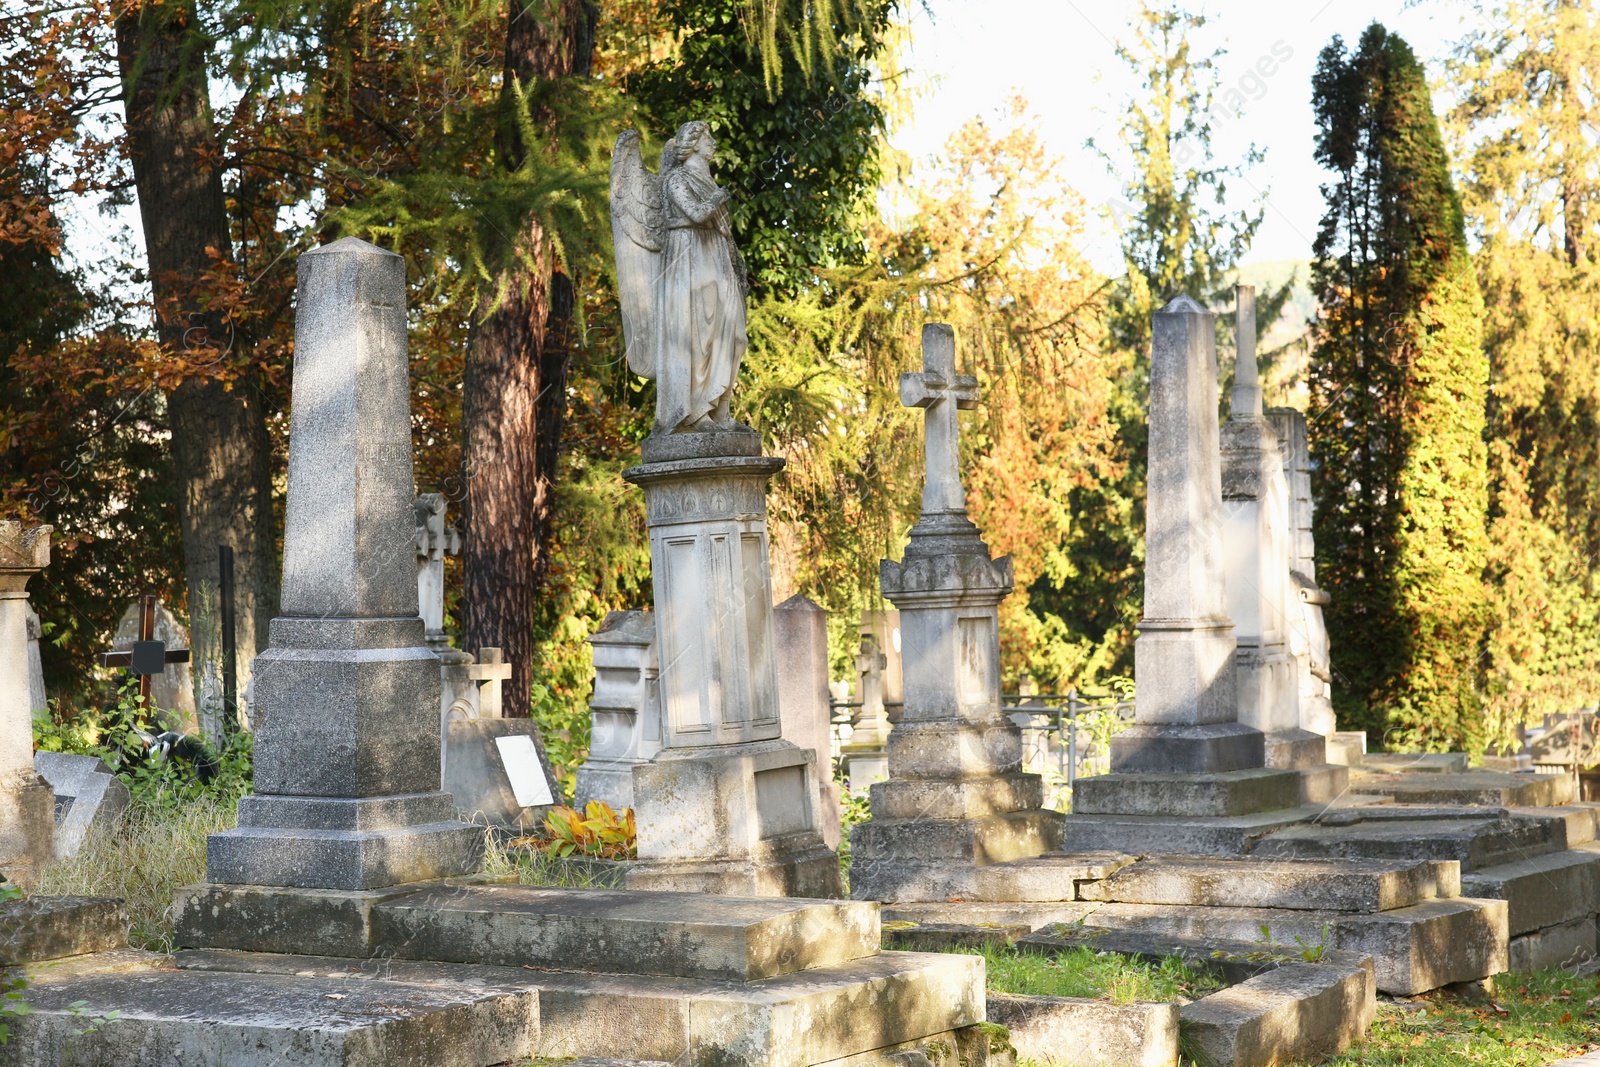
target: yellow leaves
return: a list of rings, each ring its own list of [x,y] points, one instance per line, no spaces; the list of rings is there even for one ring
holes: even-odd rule
[[[563,858],[574,854],[605,859],[633,859],[636,854],[636,825],[633,809],[624,809],[619,813],[604,801],[595,800],[588,803],[582,813],[569,806],[556,806],[546,815],[544,834],[512,840],[511,846],[531,846],[554,856]]]

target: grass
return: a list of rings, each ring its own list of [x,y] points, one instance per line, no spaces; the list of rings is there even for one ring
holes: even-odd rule
[[[184,802],[180,807],[136,799],[109,830],[92,832],[75,855],[47,866],[33,892],[42,895],[77,895],[119,897],[126,901],[130,920],[130,945],[158,952],[172,951],[173,893],[178,887],[205,882],[206,835],[233,827],[236,823],[236,802],[203,797]]]
[[[982,950],[972,949],[952,950],[981,955],[985,958],[988,991],[992,992],[1105,999],[1121,1005],[1141,1001],[1190,1001],[1223,988],[1223,983],[1201,969],[1194,968],[1181,959],[1167,958],[1155,964],[1110,953],[1099,953],[1087,948],[1075,948],[1050,956],[991,946]]]
[[[1576,977],[1562,969],[1529,973],[1510,973],[1496,976],[1496,997],[1481,1004],[1466,1004],[1439,993],[1410,998],[1380,998],[1377,1017],[1367,1043],[1328,1062],[1331,1067],[1540,1067],[1552,1061],[1600,1049],[1600,977]]]

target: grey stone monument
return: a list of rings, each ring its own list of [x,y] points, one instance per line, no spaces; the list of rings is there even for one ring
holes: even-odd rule
[[[1154,315],[1152,327],[1144,612],[1135,646],[1136,723],[1111,739],[1111,774],[1078,780],[1065,836],[1070,850],[1113,848],[1126,852],[1191,851],[1197,838],[1238,844],[1251,839],[1248,832],[1204,825],[1207,818],[1232,819],[1297,808],[1302,780],[1296,772],[1265,769],[1265,737],[1258,728],[1239,722],[1237,647],[1228,610],[1227,562],[1218,422],[1218,390],[1214,317],[1190,297],[1178,296]],[[1267,829],[1297,821],[1294,813],[1260,819]]]
[[[49,783],[54,795],[56,844],[55,851],[57,858],[69,858],[76,854],[91,834],[107,832],[114,826],[117,818],[131,803],[130,789],[96,756],[40,751],[34,755],[35,770]]]
[[[54,793],[34,769],[32,697],[28,661],[28,603],[27,582],[49,564],[51,526],[37,526],[25,530],[18,521],[0,521],[0,873],[9,881],[27,886],[54,856]]]
[[[919,901],[948,899],[951,885],[978,867],[1034,857],[1058,847],[1062,816],[1043,809],[1041,777],[1021,772],[1021,733],[1001,709],[998,605],[1013,589],[1010,557],[995,560],[967,515],[959,468],[958,409],[977,406],[977,379],[956,373],[954,334],[948,325],[928,324],[922,334],[924,371],[901,375],[901,403],[924,410],[926,472],[921,513],[902,561],[880,563],[881,591],[900,611],[905,692],[904,714],[887,739],[890,780],[870,786],[873,819],[852,830],[851,893],[857,899]]]
[[[42,637],[42,620],[29,604],[26,611],[26,623],[28,639],[27,656],[30,707],[34,720],[48,719],[49,712],[48,697],[45,685],[39,643]]]
[[[352,237],[302,254],[299,264],[281,614],[271,622],[270,647],[254,660],[255,791],[239,805],[239,828],[209,838],[208,877],[214,883],[350,890],[372,889],[476,871],[483,843],[482,830],[457,820],[454,799],[440,789],[439,660],[426,644],[414,567],[413,483],[403,259]]]
[[[859,634],[863,639],[870,636],[886,661],[882,675],[883,695],[888,721],[893,724],[898,722],[904,701],[904,680],[900,612],[892,609],[875,609],[861,612]]]
[[[634,610],[609,613],[598,631],[589,638],[595,673],[595,686],[591,701],[591,727],[589,756],[576,773],[575,801],[580,807],[592,800],[603,800],[617,810],[634,807],[633,768],[650,760],[661,750],[662,734],[658,694],[659,667],[656,658],[654,618],[650,612]]]
[[[891,731],[884,696],[888,657],[881,651],[872,634],[863,634],[854,665],[857,678],[856,694],[859,705],[853,717],[850,740],[842,746],[841,756],[851,794],[855,796],[866,796],[872,783],[888,779],[888,742]]]
[[[828,613],[810,598],[797,593],[774,607],[775,658],[783,736],[798,747],[816,752],[820,806],[818,820],[823,839],[831,850],[840,844],[841,790],[832,775],[831,701],[829,692]]]
[[[644,490],[650,542],[663,736],[662,753],[633,770],[639,860],[627,874],[631,888],[761,895],[834,896],[841,891],[837,860],[819,835],[819,758],[781,737],[764,490],[784,460],[762,455],[760,435],[730,417],[731,393],[746,346],[746,278],[729,222],[727,191],[717,186],[709,169],[714,147],[706,122],[684,123],[663,152],[659,177],[643,167],[637,132],[624,132],[613,153],[611,205],[619,290],[629,366],[658,383],[654,429],[642,445],[642,463],[623,476]]]

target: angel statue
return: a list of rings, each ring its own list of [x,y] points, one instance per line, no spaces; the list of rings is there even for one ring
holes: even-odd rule
[[[717,186],[709,168],[715,145],[707,122],[693,121],[683,124],[662,150],[658,175],[650,173],[642,159],[640,133],[630,130],[620,134],[612,156],[610,200],[618,284],[628,364],[634,372],[657,381],[656,434],[732,428],[729,399],[746,348],[746,267],[732,238],[727,191]]]

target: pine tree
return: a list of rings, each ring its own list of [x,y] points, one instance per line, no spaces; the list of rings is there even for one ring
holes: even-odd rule
[[[1374,730],[1390,746],[1448,748],[1481,741],[1478,651],[1484,635],[1487,495],[1484,432],[1488,366],[1480,345],[1482,305],[1465,243],[1463,218],[1421,64],[1405,42],[1374,22],[1352,55],[1337,36],[1321,54],[1313,85],[1318,124],[1317,160],[1337,176],[1322,189],[1328,205],[1314,247],[1313,281],[1323,310],[1315,329],[1310,385],[1319,580],[1334,594],[1328,614],[1336,708],[1345,727]]]

